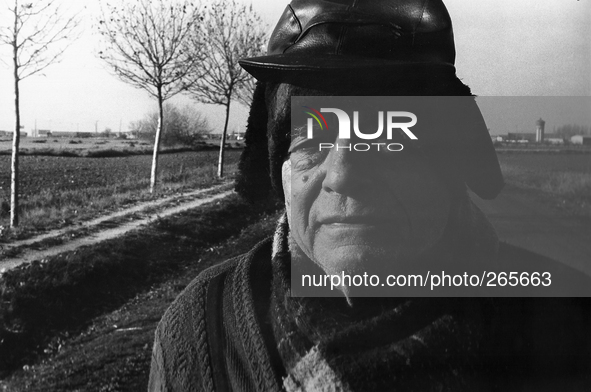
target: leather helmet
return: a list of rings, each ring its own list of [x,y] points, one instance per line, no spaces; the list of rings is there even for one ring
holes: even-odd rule
[[[399,77],[422,70],[424,75],[434,73],[455,76],[455,51],[451,19],[441,0],[386,0],[370,1],[348,0],[294,0],[288,5],[271,35],[266,56],[240,60],[242,67],[259,80],[303,84],[321,83],[329,79],[351,77],[364,83]]]

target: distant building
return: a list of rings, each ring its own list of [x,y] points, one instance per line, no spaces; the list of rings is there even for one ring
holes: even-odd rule
[[[232,132],[232,133],[228,135],[228,139],[233,140],[243,140],[244,138],[244,132]]]
[[[493,136],[493,141],[500,141],[512,143],[518,142],[523,143],[537,143],[560,144],[564,144],[565,142],[561,136],[553,134],[546,134],[542,129],[534,133],[509,133],[505,136]],[[495,138],[502,138],[500,140]]]
[[[71,138],[75,137],[75,133],[69,132],[56,131],[52,131],[49,136],[57,138]]]
[[[573,136],[572,136],[570,140],[572,144],[577,145],[586,145],[591,146],[591,136],[577,135]]]
[[[99,137],[100,135],[93,132],[73,132],[53,131],[49,131],[47,135],[47,137],[61,138],[88,138]]]
[[[120,139],[137,139],[137,132],[135,131],[121,131],[113,134],[110,136]]]
[[[12,138],[13,132],[11,131],[0,131],[0,136],[11,136]],[[20,134],[21,137],[26,137],[28,136],[27,132],[21,131]]]
[[[536,140],[536,133],[508,133],[506,139],[506,141],[511,142],[535,142]]]
[[[72,137],[81,138],[88,138],[97,137],[97,134],[93,132],[77,132],[72,134],[75,135]]]
[[[44,130],[40,129],[36,131],[36,137],[48,137],[52,135],[51,131],[49,130]]]
[[[560,145],[565,144],[565,140],[563,138],[557,137],[546,137],[544,140],[544,142],[549,144]]]
[[[544,141],[545,121],[541,118],[540,119],[536,121],[536,129],[535,136],[536,134],[535,142],[540,143],[544,142]]]

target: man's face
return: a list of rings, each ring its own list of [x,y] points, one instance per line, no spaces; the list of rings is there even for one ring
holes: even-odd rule
[[[424,252],[432,247],[441,237],[447,223],[450,205],[450,194],[446,187],[436,175],[426,158],[419,152],[406,148],[400,152],[385,151],[372,153],[333,149],[318,151],[318,143],[293,140],[289,157],[283,164],[282,177],[292,241],[307,256],[329,274],[396,271],[410,263]],[[304,90],[281,84],[274,97],[268,102],[271,116],[289,109],[291,95],[310,95]],[[346,145],[356,140],[339,140],[335,134],[334,144]]]

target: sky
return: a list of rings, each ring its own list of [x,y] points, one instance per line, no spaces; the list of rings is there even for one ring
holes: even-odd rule
[[[457,55],[456,62],[457,74],[475,93],[492,134],[499,134],[516,131],[531,132],[540,116],[547,121],[547,129],[570,123],[591,125],[591,103],[591,17],[591,2],[586,0],[449,0],[444,1],[452,17]],[[43,75],[33,76],[21,82],[21,122],[29,132],[33,128],[57,131],[102,131],[107,127],[115,131],[127,131],[130,122],[140,119],[147,113],[156,110],[156,103],[147,93],[126,84],[113,75],[97,55],[99,38],[93,25],[99,14],[98,0],[75,1],[63,0],[64,5],[72,12],[80,11],[83,30],[79,39],[70,45],[60,62],[47,68]],[[12,130],[14,121],[11,69],[0,61],[0,130]],[[239,0],[253,6],[262,17],[270,33],[288,2],[280,0]],[[208,119],[214,131],[219,132],[223,124],[223,107],[197,104],[188,97],[178,96],[169,100],[176,105],[196,105]],[[230,131],[240,131],[244,128],[248,110],[235,102],[231,108]],[[8,47],[0,47],[0,59],[9,64],[11,54]],[[6,0],[0,0],[0,25],[6,22]],[[492,98],[497,96],[522,98]]]

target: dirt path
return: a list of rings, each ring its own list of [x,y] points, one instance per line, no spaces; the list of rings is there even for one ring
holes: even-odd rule
[[[2,245],[5,256],[0,256],[0,271],[11,269],[21,264],[50,257],[65,252],[74,250],[82,246],[86,246],[117,237],[159,218],[166,217],[228,196],[233,193],[232,184],[226,183],[217,186],[139,204],[129,208],[69,227],[55,230],[35,237]]]

